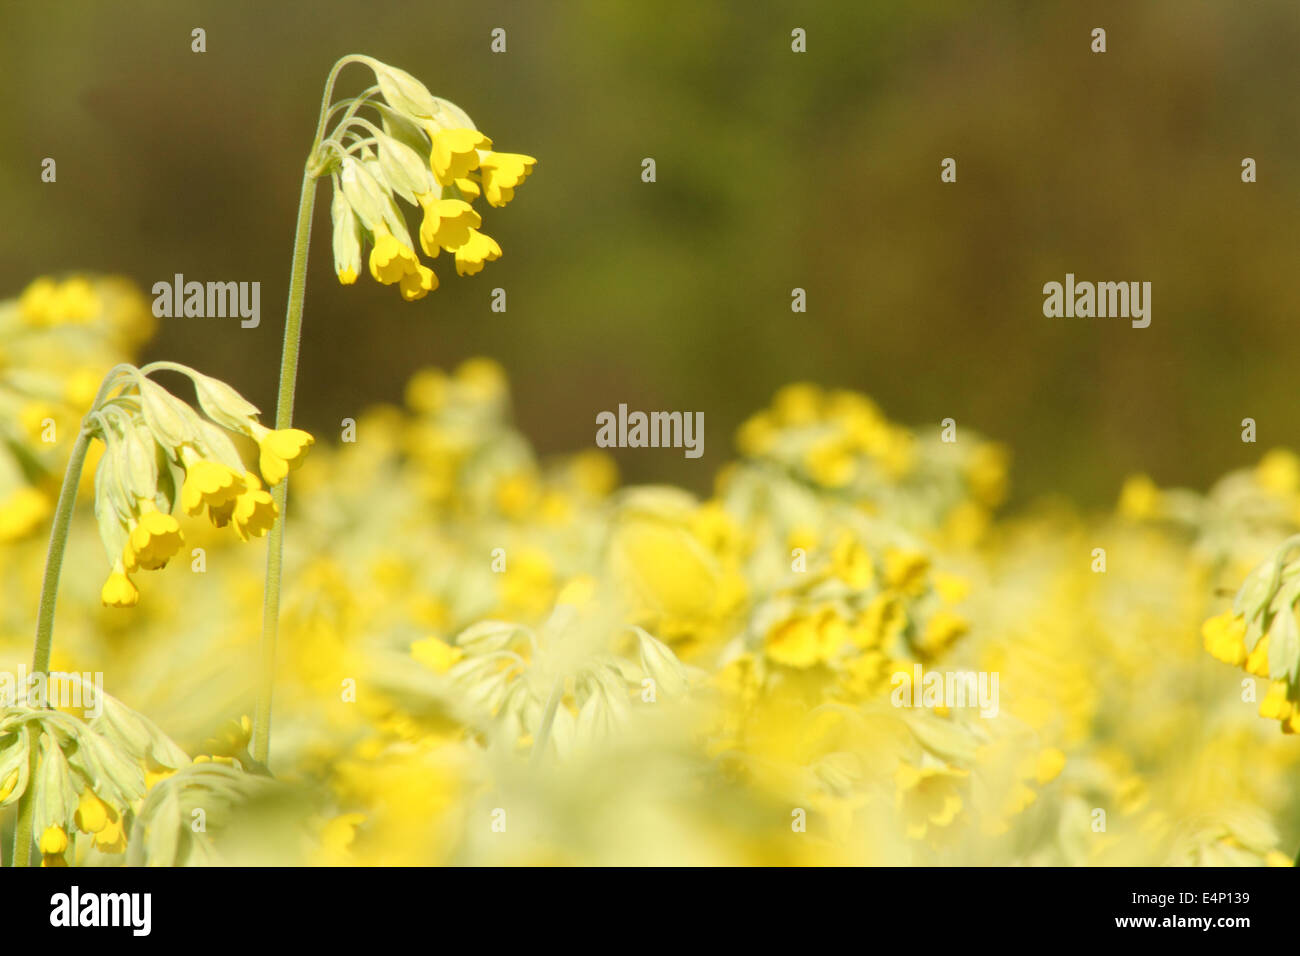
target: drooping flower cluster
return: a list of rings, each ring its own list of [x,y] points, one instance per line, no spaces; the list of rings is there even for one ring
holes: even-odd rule
[[[352,57],[372,70],[378,83],[356,97],[334,104],[327,116],[343,111],[314,153],[308,167],[315,176],[329,175],[333,184],[332,214],[335,269],[341,284],[352,284],[361,272],[364,247],[369,246],[368,270],[376,282],[397,286],[406,301],[419,300],[439,286],[434,271],[419,260],[399,199],[420,210],[419,246],[431,260],[444,251],[453,254],[457,275],[474,275],[503,254],[497,241],[479,230],[483,219],[471,204],[481,196],[493,207],[505,206],[537,162],[532,156],[493,150],[493,143],[456,104],[435,96],[414,76],[368,57]]]
[[[179,522],[173,513],[178,505],[190,517],[205,514],[218,529],[231,525],[242,540],[265,535],[279,511],[261,479],[275,486],[300,462],[314,438],[300,429],[271,430],[257,421],[258,410],[227,384],[175,363],[161,362],[140,368],[124,364],[113,371],[100,390],[102,398],[86,417],[86,429],[106,445],[95,478],[95,512],[112,571],[100,592],[105,606],[126,607],[137,604],[140,595],[130,576],[137,571],[162,569],[185,542]],[[200,412],[159,385],[149,376],[163,369],[180,373],[192,380]],[[242,435],[257,443],[261,477],[247,468],[231,436]]]

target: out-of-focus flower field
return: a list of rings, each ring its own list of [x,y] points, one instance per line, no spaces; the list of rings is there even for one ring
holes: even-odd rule
[[[45,864],[754,864],[1289,865],[1300,837],[1300,736],[1266,664],[1248,660],[1230,607],[1238,588],[1300,525],[1300,459],[1276,449],[1200,493],[1129,479],[1110,514],[1086,514],[1060,500],[1001,515],[1011,453],[960,424],[956,442],[942,442],[940,428],[895,425],[867,396],[804,383],[785,387],[736,434],[736,452],[705,501],[673,487],[621,487],[613,461],[593,448],[542,461],[512,424],[510,386],[494,361],[483,358],[411,378],[403,407],[377,406],[356,419],[354,441],[319,440],[291,481],[270,774],[247,755],[262,611],[265,547],[181,514],[185,545],[163,570],[141,573],[136,607],[102,607],[107,566],[90,509],[96,463],[88,462],[59,592],[52,670],[104,676],[104,715],[36,723],[19,702],[0,709],[0,818],[7,848],[21,791],[39,786],[36,835]],[[154,322],[143,294],[123,280],[78,276],[40,279],[0,308],[0,673],[29,666],[50,519],[71,442],[100,381],[115,363],[132,360]],[[970,707],[898,706],[895,675],[916,668],[997,675],[997,714]]]

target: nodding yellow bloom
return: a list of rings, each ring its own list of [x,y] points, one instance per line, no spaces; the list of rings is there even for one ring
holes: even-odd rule
[[[417,263],[415,271],[405,274],[399,281],[399,291],[405,301],[414,301],[420,299],[438,287],[438,280],[432,269]]]
[[[47,856],[57,856],[66,852],[69,842],[67,834],[61,826],[50,826],[42,833],[39,843],[40,852]]]
[[[1267,634],[1260,638],[1254,649],[1246,657],[1244,666],[1247,672],[1258,677],[1269,677],[1268,646],[1269,638]]]
[[[246,490],[233,502],[230,516],[234,519],[236,531],[243,540],[264,535],[270,530],[278,514],[278,509],[270,494],[263,489],[260,481],[250,472],[245,475]]]
[[[214,523],[220,528],[225,522],[219,522],[215,514],[233,501],[244,489],[243,480],[239,474],[227,466],[218,462],[198,458],[194,452],[186,449],[191,460],[186,465],[186,473],[181,496],[182,506],[188,515],[195,516],[201,513],[206,505]]]
[[[440,185],[449,186],[480,166],[479,149],[491,149],[491,140],[480,132],[472,129],[450,129],[438,130],[430,126],[428,130],[431,142],[430,168]]]
[[[1259,715],[1265,718],[1288,722],[1296,710],[1295,703],[1288,698],[1288,686],[1286,680],[1276,680],[1271,682],[1267,692],[1259,707]]]
[[[96,848],[101,852],[113,854],[124,852],[126,847],[126,837],[123,823],[118,813],[110,807],[107,808],[108,817],[104,827],[95,833],[94,839]]]
[[[86,834],[99,833],[109,823],[111,810],[91,790],[86,790],[80,795],[78,807],[74,817],[77,828]]]
[[[1201,628],[1205,650],[1217,659],[1233,666],[1240,666],[1248,659],[1245,644],[1246,623],[1243,618],[1228,610],[1221,614],[1206,620]]]
[[[500,207],[506,205],[513,197],[514,188],[521,184],[531,172],[536,159],[528,155],[513,153],[504,153],[489,151],[480,159],[479,168],[485,198],[492,207]]]
[[[481,218],[469,203],[462,200],[436,198],[431,192],[417,197],[424,212],[420,230],[421,245],[425,253],[431,257],[436,257],[442,249],[455,250],[470,241],[472,230],[483,224]]]
[[[502,251],[494,239],[472,228],[469,239],[455,251],[456,269],[459,276],[473,275],[481,271],[485,263],[500,258]]]
[[[159,512],[150,500],[140,500],[141,516],[130,532],[123,554],[123,560],[127,569],[142,568],[146,570],[160,570],[179,550],[184,540],[179,524],[173,516]]]
[[[123,563],[119,560],[114,566],[113,570],[101,589],[101,601],[104,606],[122,608],[135,606],[139,599],[139,592],[126,574]]]
[[[302,430],[293,428],[272,430],[254,422],[251,426],[252,436],[257,441],[260,451],[259,466],[263,476],[270,485],[275,485],[285,478],[289,472],[300,465],[308,447],[314,443],[314,437]]]
[[[369,256],[369,267],[372,277],[383,284],[390,285],[398,282],[407,274],[416,272],[419,266],[418,258],[413,250],[398,239],[382,223],[375,226],[374,243]]]

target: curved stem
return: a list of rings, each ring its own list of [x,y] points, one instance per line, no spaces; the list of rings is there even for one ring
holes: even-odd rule
[[[297,218],[276,409],[276,429],[291,427],[299,352],[309,243],[317,179],[326,171],[318,166],[318,152],[331,109],[334,85],[341,70],[351,62],[364,62],[369,58],[350,54],[337,60],[327,77],[312,145],[304,172]],[[270,721],[283,559],[283,531],[287,515],[287,476],[272,491],[279,515],[269,534],[262,637],[260,648],[260,673],[255,711],[252,756],[261,765],[269,764]]]
[[[81,474],[90,443],[90,432],[83,425],[74,444],[64,478],[54,518],[43,578],[33,655],[32,676],[43,674],[48,670],[51,653],[53,623],[59,580]],[[13,866],[27,867],[30,863],[34,807],[33,792],[35,788],[35,747],[28,756],[33,764],[27,787],[19,801],[18,819],[14,837]],[[109,376],[94,404],[98,406],[106,387],[113,376]]]
[[[252,756],[263,765],[268,764],[272,695],[282,572],[284,524],[287,519],[287,476],[272,491],[278,511],[278,520],[273,524],[269,536],[262,636],[260,650],[260,675],[255,714]],[[305,169],[300,197],[290,282],[276,411],[275,428],[282,429],[291,427],[299,352],[309,243],[317,180],[309,169]],[[332,81],[326,92],[327,97],[332,89]]]

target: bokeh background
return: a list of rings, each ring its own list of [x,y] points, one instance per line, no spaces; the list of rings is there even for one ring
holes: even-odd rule
[[[244,331],[235,319],[165,319],[150,350],[231,382],[267,411],[273,406],[298,187],[327,70],[341,53],[364,52],[406,69],[467,110],[501,149],[538,156],[538,171],[486,225],[506,253],[477,277],[458,280],[441,260],[442,289],[415,305],[367,280],[341,288],[332,275],[327,188],[317,197],[297,422],[327,438],[369,403],[396,400],[413,370],[481,354],[497,357],[511,374],[519,423],[543,452],[591,446],[596,412],[618,407],[704,411],[707,454],[696,461],[666,450],[624,450],[618,458],[628,480],[670,480],[702,491],[731,452],[734,427],[785,382],[806,378],[870,393],[896,421],[934,424],[950,416],[1013,447],[1013,495],[1021,501],[1055,492],[1105,506],[1131,471],[1198,488],[1276,444],[1300,444],[1294,331],[1300,212],[1300,8],[1293,1],[1094,3],[700,3],[176,2],[6,3],[2,16],[0,295],[13,296],[34,276],[72,269],[126,274],[146,288],[181,271],[188,279],[262,282],[262,326]],[[1152,281],[1153,324],[1143,331],[1118,320],[1043,318],[1041,285],[1070,271],[1081,279]],[[1240,420],[1258,419],[1260,446],[1240,442]],[[958,184],[940,184],[939,163],[957,158]],[[1090,53],[1090,30],[1107,28],[1108,53]],[[791,288],[808,290],[808,313],[790,312]],[[1257,159],[1259,183],[1239,181],[1244,156]],[[57,159],[58,183],[40,183],[42,158]],[[658,183],[640,182],[642,158],[656,158]],[[792,28],[807,30],[808,53],[790,52]],[[489,34],[505,27],[509,52],[492,54]],[[190,52],[192,28],[207,30],[207,53]],[[508,312],[490,312],[490,293],[506,288]],[[355,92],[362,70],[340,87]]]

